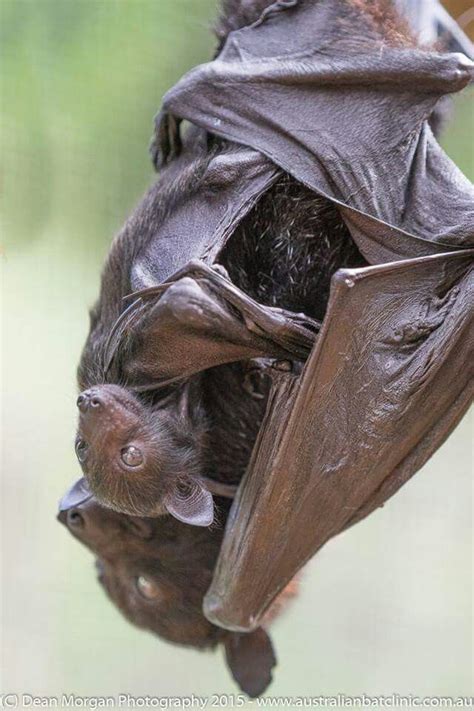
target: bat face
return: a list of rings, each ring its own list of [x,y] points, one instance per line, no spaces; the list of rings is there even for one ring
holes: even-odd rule
[[[98,579],[110,599],[129,621],[170,641],[200,648],[214,646],[223,632],[206,620],[202,612],[202,600],[211,581],[214,564],[223,534],[217,530],[211,531],[184,525],[167,516],[156,519],[145,519],[128,516],[102,507],[90,494],[86,499],[60,512],[59,521],[68,528],[71,534],[92,551],[97,557],[96,564]]]
[[[259,696],[272,680],[272,671],[276,660],[271,641],[264,629],[260,628],[249,634],[229,632],[213,625],[204,616],[202,609],[204,595],[210,583],[223,536],[223,528],[206,529],[182,524],[170,516],[155,518],[141,518],[125,515],[100,506],[88,488],[85,480],[81,479],[73,485],[60,502],[58,520],[83,544],[95,555],[98,579],[112,602],[132,624],[150,631],[171,642],[203,649],[222,644],[230,672],[241,689],[251,696]],[[278,604],[273,612],[278,613]]]
[[[154,411],[144,405],[132,394],[120,386],[105,384],[95,386],[84,391],[78,396],[79,424],[75,446],[76,454],[92,491],[100,502],[119,512],[139,516],[156,516],[171,511],[180,519],[187,520],[183,505],[192,506],[202,500],[201,490],[188,478],[197,468],[197,455],[188,436],[180,430],[179,423],[170,412]]]
[[[152,436],[147,425],[146,411],[126,390],[117,386],[101,385],[87,390],[80,394],[77,401],[80,414],[79,419],[79,427],[76,442],[76,452],[78,459],[92,486],[99,496],[103,479],[107,477],[113,478],[117,488],[125,486],[127,481],[132,488],[135,482],[156,464],[153,456],[159,448],[153,445]]]

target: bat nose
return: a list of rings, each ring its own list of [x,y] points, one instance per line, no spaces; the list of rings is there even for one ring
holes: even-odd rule
[[[67,527],[77,530],[85,527],[86,521],[84,514],[80,512],[77,508],[72,508],[67,511],[66,517]]]
[[[88,403],[88,397],[84,394],[80,394],[77,399],[76,404],[80,411],[84,411],[87,409]]]
[[[102,407],[103,403],[102,399],[98,396],[96,392],[92,390],[86,390],[81,393],[78,397],[76,402],[77,406],[81,412],[85,412],[92,408],[98,409]]]

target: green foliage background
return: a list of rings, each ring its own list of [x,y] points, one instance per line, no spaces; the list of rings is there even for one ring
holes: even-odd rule
[[[55,521],[56,501],[78,473],[72,447],[75,425],[75,367],[87,328],[87,309],[96,297],[101,263],[111,238],[153,176],[146,149],[161,96],[188,68],[212,56],[209,28],[215,11],[212,0],[0,0],[2,129],[2,401],[3,423],[2,484],[2,692],[59,695],[64,692],[93,696],[123,692],[164,696],[236,692],[220,656],[172,647],[128,625],[110,605],[95,581],[91,557]],[[301,597],[275,626],[273,633],[280,661],[271,695],[368,694],[472,694],[472,462],[469,448],[470,420],[466,420],[425,468],[386,508],[328,545],[303,574]],[[472,147],[472,107],[467,96],[460,101],[443,143],[469,177],[474,175]]]

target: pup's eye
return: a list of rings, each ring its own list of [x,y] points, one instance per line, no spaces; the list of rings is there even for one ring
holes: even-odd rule
[[[83,463],[85,461],[87,454],[88,448],[88,444],[82,439],[78,439],[76,442],[75,447],[76,455],[79,461],[79,462]]]
[[[143,463],[143,456],[141,451],[136,447],[132,445],[126,447],[121,450],[121,458],[124,464],[130,467],[137,467]]]
[[[136,578],[136,587],[140,594],[147,599],[151,600],[155,599],[160,596],[160,590],[158,585],[154,582],[145,576],[141,575]]]

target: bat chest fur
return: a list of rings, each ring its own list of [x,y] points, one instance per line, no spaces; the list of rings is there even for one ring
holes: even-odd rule
[[[353,241],[335,205],[306,188],[288,175],[284,175],[262,198],[256,206],[241,223],[227,245],[221,259],[234,283],[258,301],[266,305],[302,312],[319,319],[323,318],[328,300],[331,277],[337,269],[348,266],[355,267],[366,263]],[[238,482],[245,471],[264,413],[268,391],[268,383],[253,380],[249,393],[249,374],[243,365],[233,364],[214,369],[207,374],[204,383],[206,408],[210,421],[210,446],[209,463],[213,476],[229,482]],[[252,387],[257,389],[252,396]]]
[[[263,304],[305,313],[319,319],[323,318],[329,294],[330,280],[335,271],[341,267],[365,265],[365,261],[352,239],[334,203],[317,195],[288,175],[284,175],[261,199],[257,205],[241,223],[227,245],[222,260],[232,279],[239,287]]]

